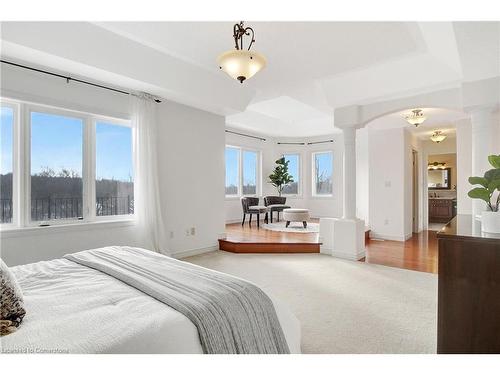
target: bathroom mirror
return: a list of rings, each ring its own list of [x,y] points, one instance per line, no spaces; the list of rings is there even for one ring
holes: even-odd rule
[[[447,190],[451,189],[451,168],[447,168],[443,169],[428,169],[428,190]]]

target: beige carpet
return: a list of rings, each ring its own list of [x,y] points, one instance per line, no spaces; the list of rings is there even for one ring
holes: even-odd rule
[[[183,259],[193,263],[250,280],[269,293],[287,303],[301,322],[302,330],[302,353],[436,353],[436,341],[437,277],[431,274],[343,260],[320,254],[236,254],[219,251]]]

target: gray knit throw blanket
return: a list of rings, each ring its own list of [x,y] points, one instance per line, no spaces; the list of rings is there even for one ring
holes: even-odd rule
[[[268,296],[258,287],[248,282],[235,277],[161,255],[144,249],[121,246],[112,246],[65,255],[64,258],[85,266],[98,270],[123,282],[162,302],[186,316],[197,327],[203,351],[209,354],[229,354],[234,353],[251,354],[274,354],[289,353],[289,349],[272,302]]]

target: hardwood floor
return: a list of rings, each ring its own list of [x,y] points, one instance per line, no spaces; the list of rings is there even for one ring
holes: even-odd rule
[[[396,241],[381,241],[372,239],[366,242],[366,257],[361,260],[367,263],[376,264],[424,272],[437,273],[437,242],[436,231],[424,231],[415,235],[410,239],[404,242]],[[263,228],[258,228],[254,223],[250,228],[247,223],[242,227],[240,223],[226,225],[227,236],[225,240],[219,240],[220,249],[235,252],[319,252],[319,233],[295,233],[271,231]],[[318,222],[316,219],[311,222]]]
[[[233,224],[227,224],[226,227],[227,239],[230,240],[245,242],[290,243],[319,243],[319,233],[304,233],[282,232],[267,230],[262,227],[258,228],[254,222],[251,227],[246,222],[243,227],[240,222]],[[318,224],[319,220],[310,220]]]
[[[418,271],[433,273],[438,273],[438,247],[436,231],[422,231],[422,232],[414,234],[412,238],[404,242],[400,241],[380,241],[372,239],[366,243],[366,258],[362,260],[368,263],[377,264]]]

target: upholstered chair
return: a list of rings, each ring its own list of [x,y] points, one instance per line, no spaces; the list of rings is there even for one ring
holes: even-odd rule
[[[249,225],[251,227],[252,214],[257,214],[257,226],[260,227],[260,214],[267,214],[267,208],[264,206],[259,206],[259,197],[242,197],[241,200],[243,211],[243,216],[242,227],[245,222],[246,214],[250,214]]]
[[[264,199],[264,204],[268,209],[268,211],[270,215],[270,220],[272,224],[273,220],[273,212],[277,212],[277,221],[279,221],[279,213],[283,211],[285,209],[290,208],[290,206],[286,205],[286,197],[272,196],[265,196]],[[268,220],[267,213],[266,214],[266,221]]]

